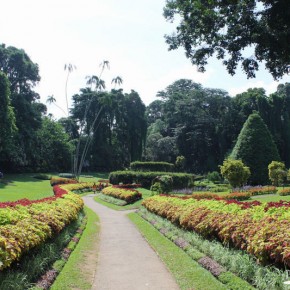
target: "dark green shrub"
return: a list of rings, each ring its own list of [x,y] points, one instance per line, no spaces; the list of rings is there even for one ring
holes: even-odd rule
[[[269,180],[268,175],[268,165],[274,160],[279,161],[280,157],[275,143],[270,132],[267,127],[260,115],[256,113],[254,113],[249,116],[242,129],[239,135],[236,143],[230,157],[237,160],[242,160],[244,164],[250,168],[251,174],[249,179],[249,183],[253,185],[259,185],[268,184]]]
[[[188,187],[193,185],[193,177],[195,177],[191,174],[180,173],[158,172],[146,172],[126,171],[114,171],[116,172],[111,172],[109,176],[110,183],[114,185],[121,183],[139,183],[145,188],[150,189],[153,180],[158,176],[164,175],[168,175],[172,177],[173,181],[173,185],[172,185],[174,189],[180,189]]]
[[[136,162],[132,162],[130,165],[131,170],[136,171],[142,171],[146,172],[151,171],[171,172],[174,171],[174,164],[166,162],[146,162],[134,161]]]
[[[220,175],[217,171],[212,171],[214,172],[210,172],[208,173],[206,178],[210,181],[214,182],[215,183],[219,183],[223,180],[222,179]]]
[[[152,191],[154,191],[158,193],[159,194],[164,193],[166,194],[172,191],[173,181],[172,176],[166,175],[161,175],[163,176],[158,176],[153,180],[153,184],[150,189]]]

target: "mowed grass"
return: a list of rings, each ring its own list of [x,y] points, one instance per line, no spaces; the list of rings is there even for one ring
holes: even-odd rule
[[[137,188],[137,189],[142,195],[142,199],[139,200],[132,204],[129,204],[124,206],[120,206],[104,201],[96,196],[94,199],[97,202],[103,205],[115,210],[123,210],[138,209],[141,205],[143,200],[151,196],[151,191],[143,188]]]
[[[190,289],[201,290],[222,290],[229,289],[216,279],[211,273],[204,269],[196,262],[192,259],[181,249],[157,231],[154,227],[144,220],[136,213],[130,213],[128,216],[131,221],[135,224],[138,229],[150,245],[157,253],[166,266],[172,274],[180,288],[186,290]]]
[[[29,174],[5,174],[3,179],[0,180],[0,202],[14,201],[25,198],[32,200],[35,200],[47,197],[53,196],[53,192],[49,180],[42,180],[32,177],[36,174],[31,173]]]
[[[85,211],[87,215],[88,219],[87,225],[77,246],[70,256],[68,261],[65,265],[61,272],[56,279],[54,283],[50,289],[53,290],[81,289],[83,290],[92,288],[92,284],[94,279],[95,271],[97,263],[99,243],[99,231],[100,229],[98,216],[89,208],[85,207]]]
[[[32,200],[36,200],[47,197],[53,196],[52,188],[49,180],[42,180],[32,177],[38,174],[34,173],[24,173],[22,174],[4,174],[4,178],[0,180],[0,202],[15,201],[25,198]],[[81,176],[80,181],[86,182],[96,182],[98,178],[105,179],[108,177],[108,173],[88,173],[88,175],[92,177]],[[57,177],[57,175],[53,174],[47,174],[49,175]]]

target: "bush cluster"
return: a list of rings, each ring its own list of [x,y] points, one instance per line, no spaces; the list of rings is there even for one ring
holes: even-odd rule
[[[164,172],[147,172],[125,171],[116,171],[110,173],[109,177],[110,183],[116,185],[120,183],[128,184],[137,183],[141,184],[145,189],[150,189],[153,180],[158,176],[167,175],[172,177],[173,181],[173,188],[176,189],[191,187],[193,184],[193,175],[191,174],[182,173]]]

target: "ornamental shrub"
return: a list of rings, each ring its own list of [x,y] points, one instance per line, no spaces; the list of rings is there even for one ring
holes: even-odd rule
[[[158,176],[153,180],[153,184],[150,189],[151,191],[156,192],[159,194],[164,193],[166,194],[173,190],[172,189],[173,181],[172,176],[166,175],[161,175],[163,176]]]
[[[223,164],[220,168],[222,176],[228,180],[232,187],[240,187],[245,184],[249,177],[251,173],[249,167],[245,166],[241,160],[235,160],[227,159],[225,160],[224,160]]]
[[[216,183],[220,183],[222,180],[220,174],[216,171],[212,171],[214,172],[209,172],[206,177],[209,181]]]
[[[237,160],[242,160],[249,167],[251,171],[251,175],[249,180],[250,184],[257,185],[263,185],[268,183],[268,166],[271,161],[276,160],[280,161],[280,157],[276,145],[273,140],[271,134],[266,125],[258,113],[254,113],[249,116],[242,129],[238,137],[237,141],[230,157]]]
[[[287,175],[287,173],[286,168],[284,163],[276,161],[272,161],[268,166],[269,178],[274,186],[278,186],[282,184],[285,179]]]
[[[144,172],[152,171],[171,172],[175,171],[174,170],[174,164],[166,162],[146,162],[135,161],[134,163],[133,161],[130,165],[131,170],[136,171],[146,171]]]

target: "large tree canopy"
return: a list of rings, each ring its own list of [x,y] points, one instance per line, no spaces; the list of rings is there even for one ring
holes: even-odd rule
[[[255,77],[255,73],[259,67],[259,62],[265,61],[266,67],[275,79],[280,78],[289,71],[290,59],[290,17],[289,0],[222,0],[218,1],[202,0],[168,0],[164,9],[164,15],[167,20],[173,21],[176,14],[182,19],[177,27],[177,32],[170,36],[166,35],[166,41],[169,45],[170,50],[180,47],[184,47],[186,52],[186,56],[191,59],[192,63],[197,65],[200,71],[204,71],[208,58],[214,55],[219,59],[222,59],[224,64],[231,75],[235,73],[238,64],[242,64],[241,65],[248,78]]]

